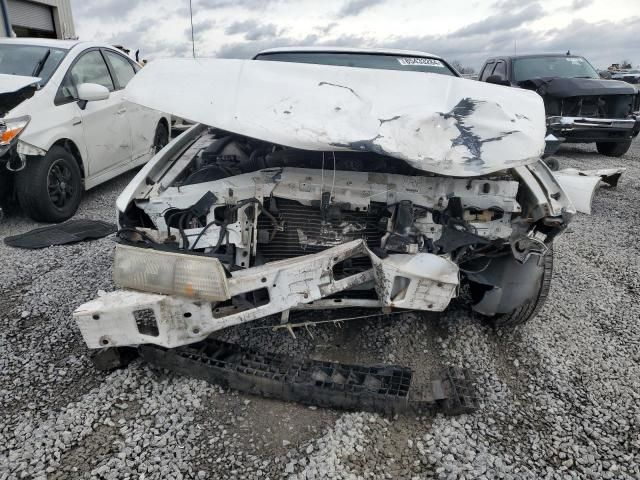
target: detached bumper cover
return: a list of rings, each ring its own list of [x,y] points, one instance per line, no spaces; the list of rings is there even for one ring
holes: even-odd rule
[[[432,311],[443,311],[455,295],[459,283],[457,266],[448,259],[425,253],[411,255],[397,254],[380,259],[369,250],[362,240],[356,240],[310,255],[270,263],[236,272],[228,279],[219,270],[215,280],[223,284],[230,298],[245,293],[265,289],[268,293],[268,301],[262,305],[248,308],[221,307],[200,299],[127,290],[109,293],[81,306],[73,314],[85,341],[90,348],[144,344],[149,343],[171,348],[200,341],[215,331],[282,312],[366,283],[373,281],[381,306]],[[333,266],[347,258],[369,256],[372,262],[373,268],[342,279],[334,279]]]

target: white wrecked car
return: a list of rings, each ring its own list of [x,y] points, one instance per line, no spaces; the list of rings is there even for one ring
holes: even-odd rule
[[[540,156],[544,149],[545,115],[541,98],[535,93],[462,79],[440,58],[419,52],[294,50],[308,61],[282,57],[282,61],[202,60],[159,60],[146,67],[130,83],[125,94],[128,101],[200,122],[172,142],[141,170],[117,200],[120,230],[114,265],[114,280],[121,289],[78,307],[74,315],[89,348],[150,344],[171,348],[203,340],[214,331],[274,315],[285,320],[291,310],[355,307],[388,310],[444,311],[455,296],[467,291],[473,310],[492,318],[496,325],[516,325],[534,317],[548,293],[551,277],[554,239],[566,227],[576,210]],[[379,65],[387,69],[355,68],[363,55],[369,68],[373,56],[385,57]]]
[[[94,42],[37,38],[2,38],[0,42],[0,218],[3,204],[17,201],[26,215],[38,221],[61,222],[74,215],[80,203],[83,192],[145,163],[168,142],[170,135],[170,118],[166,114],[129,104],[123,99],[124,89],[141,67],[117,48]]]

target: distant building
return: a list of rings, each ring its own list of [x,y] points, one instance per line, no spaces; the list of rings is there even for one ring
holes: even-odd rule
[[[76,38],[75,30],[71,8],[70,0],[0,0],[0,36],[35,37],[65,39],[72,39]]]

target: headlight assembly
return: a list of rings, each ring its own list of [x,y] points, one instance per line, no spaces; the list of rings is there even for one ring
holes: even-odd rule
[[[230,299],[229,295],[225,271],[218,259],[214,258],[167,252],[118,244],[116,248],[113,274],[114,282],[121,287],[155,293],[175,295],[212,301],[220,301]]]

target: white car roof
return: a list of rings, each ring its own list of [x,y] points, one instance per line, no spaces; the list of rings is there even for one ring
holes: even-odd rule
[[[19,37],[15,38],[0,38],[0,44],[34,45],[37,45],[46,47],[66,49],[70,49],[79,43],[82,43],[77,40],[64,40],[41,38],[36,38]]]
[[[116,48],[114,46],[97,42],[74,40],[65,40],[41,38],[19,37],[15,37],[13,38],[0,38],[0,44],[30,45],[34,45],[52,48],[57,48],[69,50],[79,45],[86,47]]]
[[[256,56],[261,54],[270,53],[301,52],[321,52],[352,53],[378,54],[389,55],[397,55],[419,57],[428,57],[443,60],[440,56],[426,52],[409,50],[380,48],[381,49],[367,48],[337,47],[326,46],[324,47],[317,46],[313,47],[309,46],[292,47],[280,47],[263,50],[257,53]]]

